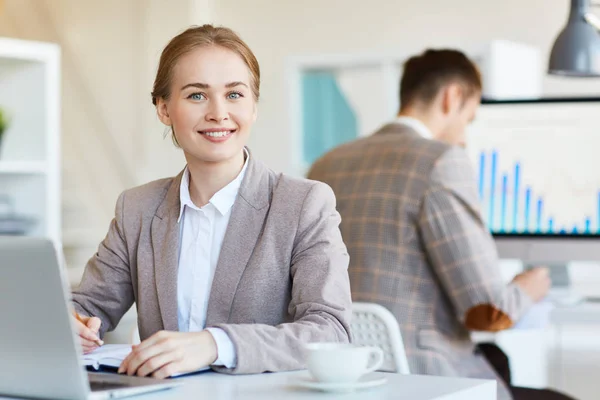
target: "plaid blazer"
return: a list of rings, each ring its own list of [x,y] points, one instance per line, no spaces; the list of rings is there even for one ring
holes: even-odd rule
[[[495,245],[481,217],[475,178],[471,163],[464,149],[424,138],[407,126],[400,124],[388,124],[370,137],[359,139],[332,150],[316,162],[309,173],[309,178],[322,181],[330,185],[336,194],[338,210],[342,216],[341,231],[350,255],[350,275],[353,300],[378,303],[388,308],[399,321],[411,373],[497,379],[495,373],[470,340],[469,329],[496,331],[510,327],[531,304],[531,299],[514,284],[505,284],[500,275]],[[511,396],[503,383],[498,380],[498,399],[507,399]]]

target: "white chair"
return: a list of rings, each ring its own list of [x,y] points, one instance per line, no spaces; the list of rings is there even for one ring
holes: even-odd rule
[[[407,359],[398,322],[392,313],[383,306],[373,303],[353,302],[353,314],[351,324],[351,337],[352,343],[367,346],[376,346],[382,349],[384,353],[384,362],[379,370],[381,371],[394,372],[405,374],[410,373]]]

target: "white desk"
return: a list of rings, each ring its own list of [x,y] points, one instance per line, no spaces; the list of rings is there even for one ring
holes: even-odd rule
[[[511,361],[513,384],[518,386],[541,387],[549,386],[561,390],[566,390],[565,381],[565,344],[570,328],[580,326],[591,326],[596,325],[600,331],[600,302],[585,302],[571,306],[556,306],[548,316],[548,325],[540,326],[533,329],[520,329],[508,330],[496,333],[474,332],[471,336],[475,342],[496,342],[508,354]],[[547,365],[552,372],[549,377],[547,373],[548,369],[542,367],[543,370],[532,372],[534,368],[540,369],[540,365]],[[548,353],[548,349],[553,349],[553,354]]]
[[[387,384],[376,388],[362,390],[350,393],[337,394],[314,391],[294,386],[294,382],[299,378],[308,377],[308,372],[304,371],[297,372],[234,376],[210,372],[180,379],[182,386],[162,392],[158,392],[142,396],[143,399],[170,400],[193,399],[226,400],[240,399],[259,400],[277,399],[282,400],[311,399],[341,399],[345,400],[364,399],[374,399],[378,400],[393,399],[428,400],[496,400],[496,382],[491,380],[483,380],[383,373],[376,373],[370,376],[382,376],[387,378]]]
[[[573,306],[558,307],[553,310],[551,316],[551,321],[553,325],[577,325],[600,324],[600,302],[584,302],[584,303]]]
[[[555,385],[557,389],[565,390],[565,361],[563,352],[564,328],[570,326],[593,325],[600,325],[600,302],[584,302],[584,303],[572,306],[557,307],[552,313],[550,320],[555,332],[555,339],[556,357],[554,373],[556,382]]]

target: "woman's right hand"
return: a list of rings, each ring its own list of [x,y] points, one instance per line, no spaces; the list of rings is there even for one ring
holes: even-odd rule
[[[550,289],[551,285],[551,281],[548,267],[535,267],[535,268],[528,270],[517,275],[513,280],[513,282],[520,286],[523,291],[535,302],[539,301],[545,297]]]
[[[87,354],[98,348],[99,346],[103,345],[103,341],[99,337],[99,331],[101,324],[101,320],[97,317],[88,317],[80,315],[74,311],[73,315],[77,332],[80,338],[84,354]]]

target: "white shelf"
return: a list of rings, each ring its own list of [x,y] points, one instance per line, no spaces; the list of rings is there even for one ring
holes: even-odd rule
[[[0,105],[8,114],[11,122],[2,137],[0,156],[0,196],[7,197],[14,206],[15,212],[35,218],[38,222],[28,235],[50,238],[58,249],[62,248],[61,229],[60,138],[60,49],[56,44],[27,41],[0,37]]]
[[[0,174],[46,174],[48,170],[48,165],[44,162],[15,161],[0,161]]]
[[[59,46],[52,43],[48,43],[0,37],[0,60],[11,62],[21,61],[28,62],[47,62],[52,59],[57,57],[60,52]]]

